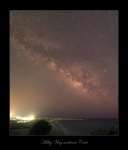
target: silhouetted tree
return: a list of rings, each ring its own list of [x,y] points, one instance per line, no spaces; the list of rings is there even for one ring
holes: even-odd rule
[[[30,129],[30,135],[45,135],[49,133],[51,131],[52,127],[49,123],[50,122],[48,122],[44,120],[38,120],[40,121],[36,121]]]

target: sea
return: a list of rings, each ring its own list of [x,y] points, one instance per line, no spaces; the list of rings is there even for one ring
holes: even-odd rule
[[[109,128],[115,126],[119,127],[119,119],[107,118],[93,118],[95,119],[90,118],[90,119],[73,120],[61,120],[57,121],[58,124],[63,130],[67,136],[92,136],[91,134],[91,130],[92,131],[96,129],[105,128]]]

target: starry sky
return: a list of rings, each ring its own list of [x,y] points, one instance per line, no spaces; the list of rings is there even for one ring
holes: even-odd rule
[[[10,13],[10,109],[11,113],[20,116],[33,114],[37,117],[58,117],[91,118],[111,118],[118,117],[118,11],[114,10],[11,10]]]

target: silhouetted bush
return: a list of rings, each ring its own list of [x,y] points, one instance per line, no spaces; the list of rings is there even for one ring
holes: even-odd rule
[[[44,120],[40,120],[36,122],[35,122],[31,128],[30,129],[30,135],[45,135],[49,133],[51,131],[52,127],[49,123],[50,122],[48,122]]]
[[[109,133],[109,135],[117,135],[118,133],[118,128],[116,129],[115,127],[111,127]]]
[[[92,135],[118,135],[118,127],[113,127],[109,128],[106,128],[96,129],[92,131],[91,132]]]

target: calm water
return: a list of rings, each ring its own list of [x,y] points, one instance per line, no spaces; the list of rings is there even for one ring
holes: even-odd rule
[[[66,135],[75,136],[89,136],[91,135],[90,132],[91,131],[96,128],[96,129],[101,128],[108,128],[113,126],[117,126],[119,125],[118,121],[119,123],[118,119],[87,119],[83,120],[61,120],[56,122],[63,128],[63,129],[66,134]]]

